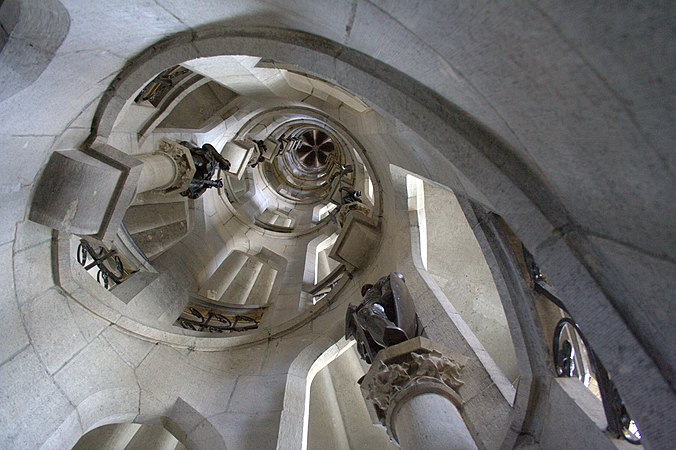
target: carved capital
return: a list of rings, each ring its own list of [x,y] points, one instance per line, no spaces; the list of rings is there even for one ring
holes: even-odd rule
[[[373,402],[381,422],[385,425],[385,419],[388,411],[396,400],[401,400],[410,395],[405,395],[405,391],[413,389],[418,393],[426,392],[425,386],[429,387],[429,391],[448,393],[444,386],[451,389],[450,400],[459,407],[459,397],[455,391],[463,384],[459,377],[462,366],[437,352],[433,351],[429,353],[411,353],[408,361],[387,364],[382,361],[378,361],[378,370],[365,387],[367,391],[366,398]]]
[[[175,166],[175,176],[170,186],[162,189],[164,193],[180,192],[184,191],[189,187],[196,170],[192,157],[189,149],[177,143],[167,139],[161,139],[157,153],[161,153],[167,156]]]
[[[364,397],[372,403],[372,411],[396,441],[396,436],[391,426],[393,419],[401,405],[415,396],[427,393],[433,393],[445,397],[459,409],[462,405],[462,400],[457,391],[463,384],[460,375],[463,365],[459,362],[443,355],[433,347],[432,343],[426,339],[418,337],[385,349],[378,353],[377,359],[363,379],[361,386]]]

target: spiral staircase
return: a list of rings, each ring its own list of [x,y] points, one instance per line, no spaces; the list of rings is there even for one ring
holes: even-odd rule
[[[163,140],[192,142],[194,146],[212,142],[233,163],[231,171],[218,173],[216,177],[224,180],[223,188],[212,188],[200,199],[190,200],[174,192],[155,190],[136,194],[127,209],[111,249],[117,254],[124,268],[121,284],[110,282],[109,290],[130,305],[142,295],[145,302],[160,304],[162,292],[142,283],[158,284],[167,277],[173,277],[172,285],[182,286],[180,297],[183,313],[175,320],[172,332],[200,334],[244,332],[281,324],[303,314],[331,292],[345,274],[364,266],[366,255],[377,241],[377,231],[369,231],[370,240],[362,241],[362,226],[377,230],[378,189],[361,146],[339,121],[306,104],[293,103],[268,108],[237,98],[216,108],[214,96],[186,95],[220,77],[188,63],[192,70],[173,66],[154,78],[128,106],[111,138],[125,153],[146,155],[154,153]],[[210,111],[226,110],[230,118],[211,129],[195,129],[185,112],[201,108]],[[362,247],[359,258],[332,250],[337,241],[342,248]],[[126,146],[120,135],[135,132],[140,141]],[[343,197],[346,190],[356,193],[365,190],[364,198],[354,197],[348,206]],[[356,217],[355,227],[344,227],[349,214]],[[230,326],[239,321],[247,321],[247,327]],[[171,128],[162,125],[170,122],[175,125]]]
[[[135,2],[132,8],[107,7],[80,0],[0,0],[0,35],[3,171],[0,231],[0,284],[5,321],[0,337],[3,416],[0,439],[3,448],[70,448],[87,432],[108,423],[161,424],[189,448],[294,448],[305,445],[309,381],[323,363],[346,350],[340,340],[347,303],[359,301],[360,287],[395,269],[406,273],[426,335],[467,359],[461,389],[463,418],[480,448],[558,448],[577,444],[593,448],[620,448],[617,421],[626,422],[621,403],[641,427],[645,448],[670,448],[674,434],[673,243],[673,101],[669,100],[673,55],[673,16],[666,2],[623,3],[620,7],[559,2],[498,3],[392,2],[269,1],[257,2]],[[195,201],[136,193],[144,162],[158,153],[161,140],[213,145],[238,168],[220,176],[225,184]],[[617,389],[614,420],[578,380],[561,374],[587,375],[583,351],[552,347],[552,329],[557,343],[589,344]],[[500,331],[481,317],[490,304],[484,291],[469,289],[480,272],[464,268],[481,261],[500,294],[491,296],[506,312]],[[329,420],[311,422],[320,430],[339,423],[360,430],[350,419],[352,394],[317,405]],[[500,375],[500,360],[480,341],[483,332],[497,347],[512,338],[517,357],[518,382]],[[457,194],[458,224],[439,205],[429,184]],[[330,398],[346,374],[333,366],[315,397]],[[471,259],[459,247],[438,245],[445,237],[481,246]]]

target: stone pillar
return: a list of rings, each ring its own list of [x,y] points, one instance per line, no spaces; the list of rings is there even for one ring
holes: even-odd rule
[[[460,414],[462,400],[457,391],[463,383],[458,377],[462,368],[460,363],[442,355],[428,339],[417,337],[396,345],[381,350],[361,383],[362,392],[368,403],[371,411],[386,428],[391,437],[398,442],[403,450],[420,449],[418,450],[455,449],[468,450],[477,448]]]
[[[151,190],[161,190],[167,193],[174,192],[182,192],[188,188],[195,172],[195,167],[189,149],[175,142],[165,139],[161,139],[158,152],[151,154],[137,156],[143,163],[142,169],[138,183],[137,194]]]

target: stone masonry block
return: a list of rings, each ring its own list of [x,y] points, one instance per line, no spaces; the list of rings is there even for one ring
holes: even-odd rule
[[[68,300],[54,289],[50,289],[42,295],[22,306],[22,311],[27,330],[35,349],[50,373],[54,373],[87,344],[79,329],[67,304]]]
[[[14,290],[14,282],[12,270],[12,243],[7,243],[0,246],[0,284],[5,290],[5,294],[0,301],[0,314],[4,320],[4,325],[0,329],[0,364],[26,346],[29,342],[18,307]]]
[[[30,347],[0,367],[0,405],[0,423],[5,424],[0,430],[0,447],[9,449],[38,448],[62,423],[74,409],[67,399],[47,374],[34,349]]]

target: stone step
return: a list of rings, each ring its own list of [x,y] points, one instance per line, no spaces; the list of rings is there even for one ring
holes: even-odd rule
[[[214,299],[220,299],[233,281],[248,259],[247,255],[239,251],[234,251],[226,257],[218,268],[214,272],[199,290],[199,294],[209,298],[208,291],[215,291]]]
[[[263,263],[256,259],[249,258],[245,264],[242,267],[230,285],[218,301],[233,304],[245,304],[250,293],[263,266]]]
[[[129,233],[133,234],[173,224],[186,219],[186,204],[182,202],[168,203],[151,204],[131,206],[127,211],[124,218],[124,223]]]
[[[268,209],[267,209],[257,217],[260,222],[268,223],[272,223],[272,219],[273,221],[278,215],[273,212],[272,210]]]
[[[266,264],[264,264],[261,269],[255,282],[245,302],[246,305],[264,305],[268,303],[277,274],[277,270]]]
[[[319,283],[322,280],[329,274],[330,274],[332,269],[329,260],[327,251],[323,250],[325,251],[320,251],[317,255],[317,262],[316,269],[315,284]]]
[[[186,220],[180,220],[182,221],[138,233],[130,234],[138,246],[144,253],[149,260],[154,259],[182,240],[189,231]]]

